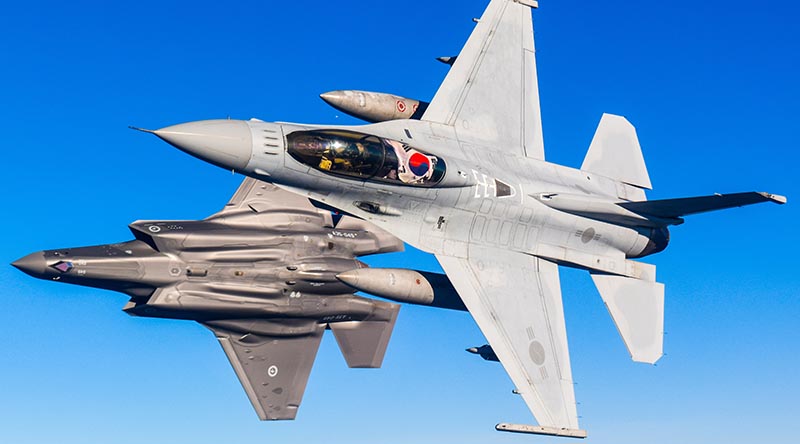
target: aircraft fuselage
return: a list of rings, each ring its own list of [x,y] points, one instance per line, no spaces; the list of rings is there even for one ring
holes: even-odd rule
[[[620,202],[641,193],[641,189],[591,173],[530,158],[512,155],[489,147],[459,143],[452,127],[416,120],[399,120],[363,126],[334,127],[253,121],[200,121],[165,128],[155,133],[167,141],[197,157],[261,180],[266,180],[387,228],[404,241],[426,252],[461,257],[470,255],[466,239],[551,259],[561,264],[638,278],[645,277],[650,271],[646,265],[626,260],[662,251],[669,239],[665,228],[620,225],[556,210],[544,203],[551,195],[567,195],[607,202]],[[245,147],[238,147],[239,159],[231,160],[181,138],[190,133],[207,140],[208,132],[216,132],[227,123],[241,129],[242,144],[252,146],[248,160]],[[424,174],[407,177],[379,164],[397,156],[388,147],[400,146],[429,165]]]

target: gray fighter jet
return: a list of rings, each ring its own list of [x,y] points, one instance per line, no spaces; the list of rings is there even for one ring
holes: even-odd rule
[[[331,328],[349,367],[380,368],[400,305],[353,295],[357,287],[390,299],[424,305],[465,309],[445,276],[408,270],[370,269],[355,257],[404,250],[402,241],[364,221],[349,216],[335,217],[329,211],[313,207],[308,199],[247,177],[223,210],[201,221],[137,221],[129,226],[136,240],[114,244],[36,252],[14,262],[14,266],[36,278],[118,291],[132,297],[124,309],[129,315],[194,320],[213,330],[261,420],[294,419],[325,328]]]
[[[228,120],[190,122],[153,131],[158,137],[201,159],[269,182],[370,221],[417,248],[435,255],[491,346],[470,351],[501,362],[540,426],[497,424],[499,430],[583,437],[587,434],[579,429],[557,267],[573,267],[589,271],[634,361],[653,363],[662,356],[664,285],[656,281],[655,266],[633,260],[662,251],[669,242],[668,226],[682,223],[686,215],[763,202],[785,203],[785,197],[759,192],[648,201],[644,192],[652,187],[634,127],[624,117],[604,114],[579,170],[545,162],[537,84],[531,10],[537,3],[530,0],[492,0],[421,119],[391,120],[370,125],[345,127]]]

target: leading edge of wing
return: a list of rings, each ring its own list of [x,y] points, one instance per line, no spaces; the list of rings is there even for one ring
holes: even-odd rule
[[[562,429],[578,429],[578,423],[557,265],[552,262],[526,254],[489,247],[471,245],[468,259],[440,255],[436,256],[524,400],[540,425]]]

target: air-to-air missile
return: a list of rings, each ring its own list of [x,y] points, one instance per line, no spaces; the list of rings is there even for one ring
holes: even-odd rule
[[[392,120],[411,119],[420,120],[428,106],[427,102],[417,100],[386,93],[351,90],[340,90],[322,93],[319,97],[333,107],[354,117],[373,123]]]
[[[201,221],[138,221],[129,225],[135,240],[98,246],[51,250],[34,253],[15,261],[13,265],[33,277],[121,292],[131,297],[123,311],[135,316],[196,320],[213,331],[218,338],[260,419],[294,419],[324,330],[330,327],[350,367],[375,368],[381,365],[400,305],[355,295],[356,288],[397,301],[465,310],[446,276],[409,270],[370,269],[356,257],[403,250],[403,242],[369,223],[350,216],[339,217],[312,205],[308,199],[248,177],[223,210]]]
[[[445,56],[441,57],[438,57],[436,60],[447,65],[452,66],[453,66],[457,59],[457,56]]]
[[[481,356],[485,360],[489,361],[500,362],[496,354],[491,346],[487,344],[477,347],[471,347],[466,349],[467,352]]]

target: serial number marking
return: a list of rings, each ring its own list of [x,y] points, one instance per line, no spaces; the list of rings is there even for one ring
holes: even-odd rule
[[[335,230],[334,230],[330,232],[331,236],[348,238],[353,239],[354,239],[358,236],[357,233],[347,232],[343,232]]]
[[[338,314],[340,315],[332,315],[323,317],[322,320],[324,322],[347,321],[351,320],[351,316],[343,314]]]

